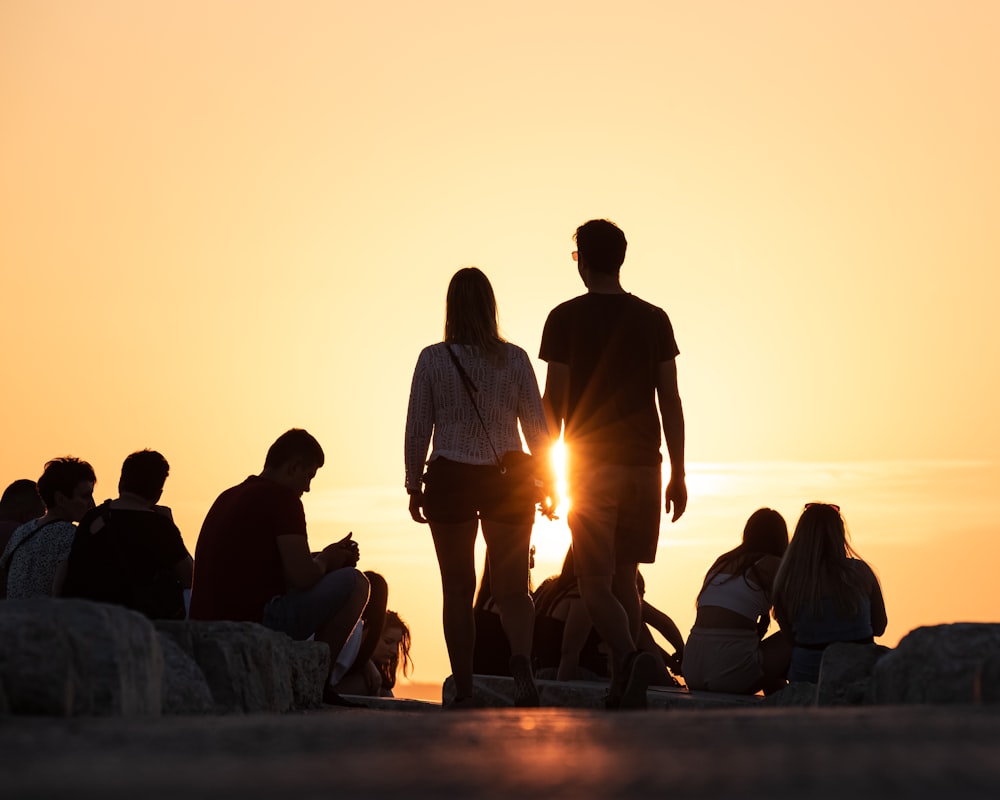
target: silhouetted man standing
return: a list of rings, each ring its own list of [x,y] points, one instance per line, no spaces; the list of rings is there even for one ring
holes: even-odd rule
[[[653,656],[636,648],[642,611],[636,585],[638,563],[653,563],[657,549],[661,504],[661,416],[672,472],[665,494],[665,508],[675,522],[684,512],[687,500],[684,463],[684,418],[678,389],[675,359],[679,352],[665,311],[623,291],[618,277],[628,244],[622,231],[609,220],[591,220],[577,229],[575,259],[587,293],[557,306],[549,315],[542,336],[540,358],[548,363],[544,402],[553,430],[563,430],[568,454],[568,486],[572,504],[568,522],[572,535],[576,573],[580,592],[596,628],[613,653],[612,680],[607,703],[609,708],[645,707],[648,682],[654,666]]]

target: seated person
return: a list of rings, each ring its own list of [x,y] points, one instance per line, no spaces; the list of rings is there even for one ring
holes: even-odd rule
[[[183,591],[191,586],[192,561],[168,508],[156,505],[161,496],[169,468],[166,459],[156,451],[144,450],[130,454],[123,463],[119,485],[119,498],[104,503],[88,512],[79,523],[67,563],[62,595],[121,605],[140,612],[153,619],[183,619],[185,615]]]
[[[52,596],[62,579],[62,573],[73,542],[77,522],[94,506],[93,493],[96,477],[90,464],[75,457],[62,457],[47,462],[37,484],[39,494],[45,506],[45,514],[41,517],[21,525],[13,532],[0,558],[0,578],[5,572],[7,599],[26,599]]]
[[[824,650],[832,643],[874,644],[874,637],[884,634],[887,623],[886,609],[879,581],[873,570],[851,547],[846,525],[837,505],[809,502],[801,514],[791,541],[775,578],[774,601],[775,618],[794,640],[787,680],[817,683]]]
[[[537,678],[563,680],[607,680],[610,675],[608,653],[592,624],[579,592],[572,564],[572,549],[569,549],[560,574],[548,578],[539,586],[534,596],[536,614],[533,645],[534,660]]]
[[[368,580],[370,589],[368,602],[363,613],[345,647],[338,656],[331,679],[338,693],[368,696],[378,696],[382,679],[370,658],[378,646],[384,624],[388,595],[387,581],[380,573],[365,570],[364,575]]]
[[[398,671],[402,668],[404,675],[408,675],[413,666],[409,653],[411,642],[411,634],[407,625],[396,612],[387,609],[384,619],[384,624],[369,659],[365,662],[363,671],[353,674],[348,674],[336,687],[337,691],[346,694],[379,697],[394,697],[394,689]]]
[[[473,674],[511,677],[510,661],[512,653],[509,641],[502,625],[501,610],[493,595],[492,588],[492,574],[489,555],[487,552],[479,588],[474,603],[473,609],[475,625],[475,637],[473,653]],[[534,568],[536,548],[533,544],[529,549],[529,558],[527,582],[529,591],[533,591],[530,572]]]
[[[780,631],[765,639],[771,613],[774,579],[788,544],[787,526],[778,511],[763,507],[752,514],[745,525],[741,544],[718,558],[708,570],[696,601],[697,615],[684,652],[683,674],[690,689],[742,694],[771,693],[783,687],[791,651],[787,637]]]
[[[655,658],[654,672],[650,679],[650,685],[656,686],[681,687],[673,673],[680,674],[684,648],[684,639],[676,625],[670,617],[647,601],[645,595],[645,580],[641,573],[637,570],[637,587],[641,603],[642,624],[637,642],[638,649],[652,653]],[[674,649],[674,653],[669,653],[658,644],[652,634],[652,630],[658,632]]]
[[[349,534],[312,557],[309,547],[302,496],[326,458],[317,440],[304,430],[293,429],[280,436],[269,449],[262,472],[221,493],[207,514],[197,542],[190,610],[190,619],[254,621],[302,641],[313,636],[331,648],[331,669],[368,602],[369,582],[355,567],[359,557],[358,547]],[[323,697],[332,703],[340,700],[330,686]]]
[[[375,650],[372,655],[371,660],[379,672],[381,678],[379,695],[386,697],[394,697],[393,691],[400,668],[405,676],[409,675],[413,665],[410,655],[411,634],[408,626],[396,611],[387,610],[381,637]]]
[[[4,551],[13,531],[23,524],[44,515],[45,507],[38,493],[35,481],[28,479],[19,479],[11,483],[4,491],[0,501],[0,554]],[[6,581],[4,576],[0,573],[0,599],[4,598],[6,593]]]
[[[535,660],[539,678],[553,677],[558,680],[606,680],[610,678],[609,649],[595,630],[577,587],[573,564],[573,547],[568,550],[560,575],[545,580],[536,593]],[[679,685],[668,667],[676,667],[683,649],[683,640],[676,626],[669,616],[645,601],[645,582],[641,574],[637,572],[637,590],[642,602],[642,623],[637,643],[639,648],[655,655],[655,666],[649,684],[675,687]],[[676,650],[672,655],[663,650],[652,636],[651,627],[662,635]]]

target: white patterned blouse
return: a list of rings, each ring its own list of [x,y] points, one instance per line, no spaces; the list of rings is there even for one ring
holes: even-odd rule
[[[548,445],[548,432],[535,373],[526,352],[515,345],[506,342],[506,361],[500,366],[472,345],[452,345],[452,350],[475,385],[476,403],[489,431],[489,441],[444,342],[425,347],[420,354],[413,375],[407,415],[405,439],[405,485],[408,490],[420,489],[425,463],[439,457],[469,464],[491,464],[496,462],[490,441],[498,454],[521,449],[521,438],[517,428],[519,422],[529,449],[534,455],[543,452]],[[429,460],[426,453],[432,442],[433,446]]]

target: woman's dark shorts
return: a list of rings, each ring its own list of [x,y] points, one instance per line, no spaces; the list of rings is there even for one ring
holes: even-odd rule
[[[497,466],[467,464],[437,457],[430,462],[424,475],[424,515],[430,522],[447,523],[459,523],[479,519],[509,524],[532,524],[535,512],[535,503],[524,487],[512,487],[510,479],[500,474]]]

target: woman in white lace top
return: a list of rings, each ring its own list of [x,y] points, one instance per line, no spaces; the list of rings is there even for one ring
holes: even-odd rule
[[[426,347],[418,358],[411,386],[405,436],[406,485],[412,519],[429,524],[441,573],[444,610],[444,630],[456,691],[454,706],[474,706],[472,670],[473,644],[475,635],[473,605],[476,582],[474,551],[480,520],[491,566],[493,592],[511,648],[516,705],[538,705],[530,664],[534,612],[528,588],[528,553],[536,504],[531,492],[499,471],[497,463],[504,453],[522,450],[518,424],[542,474],[549,503],[555,503],[554,483],[549,468],[550,437],[535,376],[526,351],[499,337],[495,296],[487,276],[476,268],[464,268],[455,273],[447,289],[445,341]]]

